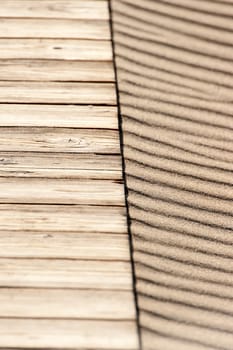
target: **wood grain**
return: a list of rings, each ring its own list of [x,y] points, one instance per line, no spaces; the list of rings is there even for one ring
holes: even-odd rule
[[[0,15],[0,350],[28,349],[67,350],[138,350],[135,304],[133,292],[131,263],[126,213],[120,144],[118,112],[109,15],[109,2],[105,0],[2,0]]]
[[[108,20],[109,16],[108,9],[108,1],[106,0],[94,1],[96,0],[75,0],[77,1],[69,0],[44,0],[39,2],[34,0],[13,0],[1,0],[1,8],[0,17],[5,17],[44,18],[52,18],[85,19],[89,19]]]
[[[0,258],[0,283],[2,287],[29,287],[52,288],[77,288],[81,289],[85,288],[100,289],[116,289],[131,290],[132,286],[131,269],[129,262],[121,261],[78,260],[70,259],[33,259],[33,261],[29,259],[14,259]]]
[[[56,61],[52,60],[48,61],[44,60],[0,60],[0,80],[10,80],[15,81],[19,80],[23,81],[27,75],[27,81],[57,81],[82,82],[114,82],[114,72],[112,63],[108,62],[91,62],[79,61],[81,62],[73,61]]]
[[[53,348],[56,343],[56,349],[88,349],[95,350],[99,349],[110,350],[117,350],[121,349],[128,350],[134,350],[138,349],[135,334],[135,324],[131,321],[121,321],[81,320],[57,320],[46,320],[4,319],[0,321],[0,347],[4,348],[8,347],[25,348]]]
[[[103,233],[75,232],[50,232],[16,231],[0,231],[0,257],[11,258],[44,258],[63,259],[116,260],[129,261],[129,256],[128,237],[126,232],[122,234]]]
[[[67,155],[56,153],[33,153],[27,152],[23,153],[19,152],[0,152],[0,177],[19,177],[56,178],[95,179],[103,179],[122,180],[121,156],[117,155],[77,154],[65,154]]]
[[[0,178],[0,203],[28,203],[39,204],[37,203],[46,204],[76,204],[99,205],[110,205],[123,206],[125,205],[124,198],[124,188],[123,184],[113,180],[91,180],[61,179],[11,178],[4,178]]]
[[[42,152],[89,153],[120,154],[119,136],[117,131],[93,129],[80,129],[58,128],[17,128],[5,127],[0,129],[0,149],[3,151],[13,151],[17,152],[28,151]],[[14,136],[14,142],[12,142],[12,133]]]
[[[112,54],[111,43],[110,41],[102,40],[64,39],[32,39],[34,38],[28,39],[6,39],[0,38],[0,59],[29,59],[36,60],[34,59],[43,60],[65,60],[72,61],[70,60],[99,61],[112,61]]]
[[[54,319],[58,318],[81,319],[79,318],[88,319],[123,320],[133,320],[135,316],[133,297],[131,291],[117,290],[100,290],[56,289],[40,289],[36,288],[32,289],[28,288],[0,288],[0,313],[1,317],[16,318],[45,318]]]
[[[37,19],[39,18],[34,19],[28,18],[29,19],[21,18],[1,18],[0,25],[0,38],[59,38],[99,40],[110,40],[110,30],[108,21],[90,20],[78,20],[74,19],[70,20],[64,19]]]
[[[67,128],[65,127],[74,128],[115,129],[118,130],[118,125],[117,108],[109,106],[91,106],[69,105],[52,105],[8,104],[0,104],[0,126],[14,126],[20,127],[29,126],[36,127]]]
[[[68,207],[61,205],[38,205],[0,204],[0,231],[24,231],[55,232],[59,231],[66,232],[86,232],[115,233],[125,233],[127,232],[125,212],[125,208],[121,207],[99,206],[79,206],[73,205]]]
[[[63,83],[55,82],[25,82],[0,81],[0,102],[15,103],[43,103],[78,104],[116,105],[116,96],[114,84],[108,83],[79,83],[61,82]]]

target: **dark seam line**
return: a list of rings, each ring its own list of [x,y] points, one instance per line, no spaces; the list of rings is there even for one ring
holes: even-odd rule
[[[202,38],[200,33],[194,34],[195,33],[190,34],[190,33],[186,34],[182,29],[178,28],[179,29],[173,28],[172,30],[166,25],[156,25],[156,21],[155,20],[153,24],[150,20],[146,19],[146,20],[139,16],[139,14],[129,15],[130,14],[117,10],[115,12],[123,16],[131,19],[140,21],[140,23],[149,25],[150,26],[154,25],[153,26],[165,29],[171,32],[171,31],[185,35],[187,35],[192,38],[197,38],[207,42],[219,44],[219,45],[227,47],[232,47],[232,43],[228,43],[225,41],[223,42],[219,40],[221,39],[216,39],[208,38],[206,34],[205,34]],[[159,12],[159,11],[154,10],[154,12],[157,16],[157,17],[168,17],[172,17],[173,22],[174,20],[174,16]],[[118,0],[120,3],[129,7],[135,7],[138,5],[130,4],[125,4],[120,0]],[[205,26],[202,24],[194,23],[195,26]],[[183,21],[179,18],[175,18],[175,21],[179,21],[181,22]],[[220,30],[220,28],[214,28],[215,31]],[[138,11],[143,11],[141,7]],[[188,23],[190,22],[193,23],[193,21],[189,20]],[[206,25],[204,25],[208,27],[210,26]],[[224,29],[221,30],[224,31]],[[232,32],[231,30],[230,33]],[[164,22],[164,18],[163,19]]]
[[[139,312],[138,297],[136,287],[136,277],[134,261],[133,256],[133,249],[134,251],[133,242],[131,228],[131,220],[129,215],[128,196],[127,179],[126,177],[124,152],[123,135],[122,119],[121,110],[118,78],[116,62],[116,57],[114,37],[113,22],[113,13],[111,0],[108,0],[110,19],[110,24],[111,40],[113,56],[113,64],[115,76],[116,84],[115,83],[116,89],[116,95],[118,110],[118,124],[119,128],[120,146],[122,161],[122,174],[124,186],[125,201],[126,213],[127,223],[127,227],[129,240],[130,260],[131,260],[132,278],[134,300],[136,311],[136,317],[137,329],[139,345],[139,349],[142,350],[142,344],[141,331],[139,321]]]
[[[157,335],[160,337],[167,339],[181,342],[183,344],[191,345],[189,344],[199,345],[209,350],[229,350],[226,348],[213,346],[212,344],[201,342],[203,341],[196,340],[191,338],[191,339],[186,338],[178,335],[174,335],[163,331],[159,331],[156,329],[152,328],[149,326],[144,326],[143,324],[142,328],[149,333],[152,333],[153,335]],[[154,349],[152,348],[148,348],[148,350]]]
[[[182,45],[181,43],[179,47],[177,43],[175,47],[179,48],[191,53],[200,54],[205,56],[208,57],[219,59],[226,61],[232,62],[232,58],[224,57],[221,56],[211,52],[203,53],[204,52],[200,49],[194,48],[190,49],[184,46],[180,46]],[[121,25],[123,27],[128,28],[135,31],[138,31],[138,28],[131,24],[126,24],[118,19],[117,22],[116,20],[117,25]],[[145,35],[149,35],[153,34],[148,30],[144,30],[140,28],[140,32],[141,34],[144,33]],[[139,37],[139,39],[141,38],[143,37]],[[158,33],[157,34],[158,36]]]
[[[161,46],[170,48],[174,49],[178,51],[185,51],[185,53],[190,53],[190,52],[194,55],[200,55],[204,57],[208,57],[212,58],[211,56],[207,54],[207,55],[202,52],[197,52],[189,50],[184,47],[180,47],[174,44],[170,44],[169,42],[163,42],[158,40],[152,39],[149,38],[145,39],[139,36],[124,31],[124,29],[122,30],[116,30],[116,32],[122,36],[123,35],[136,41],[142,41],[149,43],[153,43],[158,46]],[[217,72],[223,74],[227,74],[232,75],[232,72],[221,70],[218,68],[209,68],[209,66],[197,64],[198,63],[193,63],[187,60],[181,60],[177,58],[175,60],[181,63],[181,64],[188,65],[192,67],[196,67],[196,68],[204,70]],[[220,61],[224,61],[224,58],[220,59],[219,57],[215,57],[213,58]],[[144,53],[147,54],[151,54],[151,51],[149,51],[145,50]],[[169,60],[170,56],[163,56]],[[221,63],[223,62],[218,62]]]
[[[185,145],[182,147],[178,144],[179,145],[175,144],[170,147],[172,147],[181,150],[186,153],[192,154],[195,156],[196,156],[217,162],[223,162],[231,165],[231,162],[226,160],[222,161],[222,158],[206,155],[203,153],[199,151],[193,151],[188,148],[187,148],[190,144],[189,142],[188,146],[186,141],[185,140]],[[155,142],[164,144],[166,143],[159,140],[160,139],[152,138],[151,134],[150,136],[139,135],[134,132],[132,132],[128,130],[124,131],[126,132],[141,138],[142,139],[146,140],[146,142]],[[125,115],[124,118],[127,119],[128,119],[128,121],[134,120],[138,124],[143,124],[136,119]],[[165,129],[169,130],[168,128],[160,127],[157,126],[156,129]],[[191,146],[195,146],[195,144],[191,144]]]
[[[219,332],[232,335],[232,331],[228,329],[225,329],[218,327],[201,323],[199,323],[196,321],[188,320],[176,317],[171,317],[161,312],[149,310],[148,308],[144,307],[140,309],[146,313],[158,319],[160,319],[177,324],[179,324],[191,327],[202,329],[207,329],[207,330]],[[140,293],[141,296],[145,298],[151,299],[153,300],[154,299],[159,302],[165,302],[163,303],[170,302],[165,298],[157,298],[153,296],[143,295],[145,294]],[[198,307],[195,308],[199,309]]]
[[[196,167],[201,168],[213,168],[218,171],[219,169],[220,168],[206,165],[201,165],[197,163],[184,160],[183,159],[175,158],[169,155],[169,156],[162,154],[152,153],[151,154],[149,150],[140,149],[136,146],[133,146],[129,143],[127,143],[126,146],[127,147],[135,152],[139,152],[151,158],[158,158],[164,160],[171,160],[169,161],[185,164],[190,164],[196,168]],[[229,186],[233,186],[233,183],[229,182],[226,182],[218,180],[213,180],[209,177],[206,175],[199,177],[193,175],[189,172],[186,171],[181,174],[185,175],[185,174],[190,176],[193,177],[201,179],[205,181],[206,179],[211,182],[225,184]],[[139,163],[146,165],[150,163],[137,161]],[[230,174],[232,174],[232,170],[229,170]],[[135,160],[132,157],[131,156],[131,160]],[[155,143],[159,143],[156,140]],[[71,169],[74,170],[77,168]],[[228,171],[228,170],[229,169],[225,170]],[[136,162],[136,157],[135,159]],[[0,161],[1,163],[1,158]],[[110,168],[109,171],[111,170]]]
[[[192,132],[188,131],[183,128],[179,128],[179,120],[183,120],[187,123],[197,124],[206,125],[203,127],[210,125],[204,122],[197,123],[199,122],[194,121],[168,113],[156,109],[152,112],[158,116],[162,115],[165,119],[175,119],[176,125],[169,126],[163,123],[163,121],[158,121],[156,124],[156,120],[143,120],[143,124],[150,128],[154,126],[154,127],[164,129],[175,132],[181,134],[189,135],[200,138],[204,138],[208,140],[221,141],[228,142],[228,143],[232,142],[232,139],[225,137],[212,137],[208,135],[204,135],[197,131]],[[232,153],[233,152],[226,150],[223,146],[222,148],[215,146],[206,144],[192,140],[190,143],[196,144],[213,149],[215,149]],[[129,97],[136,98],[140,99],[140,95],[131,94],[125,90],[120,91]],[[124,107],[133,108],[137,110],[147,111],[144,109],[140,107],[142,106],[137,107],[133,106],[133,104],[124,104]],[[131,115],[124,113],[124,117],[135,120],[137,123],[141,123],[137,116],[133,117]],[[161,102],[161,100],[153,98],[150,98],[150,101]],[[220,126],[219,129],[227,129],[222,126]],[[148,115],[152,113],[148,110]],[[168,101],[167,104],[171,104]],[[230,131],[232,129],[229,127]]]
[[[134,132],[127,130],[124,132],[127,133],[144,140],[144,142],[149,142],[158,143],[170,148],[176,149],[183,152],[191,154],[202,159],[204,158],[205,159],[214,161],[220,163],[218,162],[223,162],[228,164],[230,162],[220,160],[209,156],[207,156],[199,152],[195,152],[188,149],[180,146],[176,144],[169,143],[159,139],[153,139],[152,137],[148,137],[141,135],[137,134]],[[221,168],[213,166],[205,165],[207,167],[218,169],[232,173],[232,170],[228,169],[224,167]],[[126,118],[130,119],[129,117]],[[139,123],[141,122],[136,121]],[[133,119],[132,116],[131,119]]]
[[[164,197],[153,195],[148,193],[144,193],[138,189],[132,188],[132,191],[137,194],[147,198],[148,199],[153,199],[160,200],[167,203],[177,204],[177,205],[190,208],[194,210],[197,210],[209,213],[213,213],[220,214],[231,217],[233,216],[229,213],[225,213],[224,211],[214,210],[210,210],[204,206],[202,207],[195,206],[193,203],[192,205],[182,201],[171,199],[167,197],[166,198]],[[164,187],[163,184],[160,184],[160,186]],[[150,210],[150,208],[147,209]]]
[[[153,76],[153,79],[157,80],[157,81],[169,84],[173,87],[180,87],[184,89],[204,94],[202,93],[204,92],[199,89],[194,88],[187,85],[184,85],[180,83],[175,82],[177,83],[172,82],[167,79],[164,79]],[[142,74],[142,73],[137,72],[131,68],[131,70],[127,67],[126,69],[122,64],[121,66],[121,71],[132,75],[132,74],[137,77],[141,77],[152,80],[151,79],[152,77],[145,73]],[[188,96],[194,96],[192,95],[187,95],[187,93],[185,94]],[[119,65],[120,67],[120,64]]]
[[[184,287],[178,283],[179,284],[175,284],[163,283],[165,282],[151,280],[150,278],[146,278],[142,277],[139,276],[138,278],[141,282],[142,283],[146,283],[149,287],[153,287],[155,285],[164,287],[168,289],[177,290],[184,292],[190,293],[190,292],[194,294],[207,296],[208,297],[214,297],[219,299],[223,299],[229,301],[229,300],[232,301],[233,299],[233,297],[223,296],[215,293],[204,291],[204,290],[199,288],[199,290],[186,287]]]
[[[133,7],[136,11],[141,10],[146,14],[146,13],[150,13],[157,14],[157,16],[163,17],[165,16],[172,19],[173,20],[186,23],[186,24],[190,24],[206,27],[208,31],[208,29],[212,29],[217,31],[217,30],[229,33],[232,33],[232,30],[227,28],[223,28],[223,27],[219,25],[209,24],[205,22],[196,20],[186,16],[178,15],[172,13],[167,12],[167,6],[169,9],[169,5],[165,5],[166,9],[165,11],[158,10],[150,8],[147,8],[140,5],[129,3],[125,3],[124,1],[120,0],[119,1],[120,3],[128,7]],[[177,6],[173,4],[173,8]],[[157,1],[160,2],[161,4],[161,1]],[[189,15],[192,16],[192,14]]]
[[[122,55],[118,52],[117,57],[119,58],[130,63],[132,63],[136,65],[137,66],[142,67],[147,69],[151,69],[152,68],[158,70],[158,71],[167,73],[177,77],[192,80],[199,82],[203,84],[215,85],[226,88],[232,89],[231,85],[227,84],[222,84],[218,82],[204,80],[200,78],[198,78],[193,74],[186,75],[181,73],[177,71],[173,71],[169,68],[170,69],[165,69],[159,66],[156,66],[156,61],[154,60],[152,67],[151,65],[147,63],[143,63],[131,58],[132,57],[129,58],[126,54]],[[123,44],[119,42],[117,44],[123,46]],[[130,48],[127,49],[130,50]]]
[[[166,7],[166,3],[169,6],[182,8],[182,9],[194,12],[198,14],[202,14],[203,12],[209,15],[214,16],[218,16],[216,17],[223,18],[228,17],[232,19],[233,17],[232,15],[225,13],[221,13],[210,11],[207,10],[202,8],[203,9],[198,10],[198,9],[192,6],[187,6],[179,4],[174,4],[168,1],[164,0],[157,0],[157,2],[165,4]],[[228,2],[227,4],[230,6],[230,5]]]
[[[138,242],[150,243],[154,244],[155,243],[164,247],[171,248],[176,248],[180,250],[187,250],[194,253],[198,253],[215,257],[217,256],[226,259],[232,259],[232,255],[228,255],[220,253],[211,253],[207,250],[200,249],[198,248],[185,245],[181,245],[180,243],[177,244],[172,242],[172,243],[166,242],[168,241],[164,241],[160,238],[158,239],[147,237],[145,238],[138,233],[134,232],[135,237],[136,236],[135,240]]]
[[[153,252],[144,251],[143,249],[135,248],[135,251],[140,254],[146,254],[153,258],[154,257],[155,257],[162,260],[162,261],[167,260],[174,262],[174,263],[178,263],[178,266],[181,265],[185,264],[187,267],[191,267],[203,269],[205,270],[216,271],[220,273],[227,274],[231,274],[231,270],[229,270],[222,268],[214,267],[209,264],[205,263],[200,263],[186,259],[182,259],[178,258],[175,256],[174,257],[172,256],[167,255]],[[233,284],[229,283],[226,284],[233,287]],[[152,269],[154,267],[150,265],[149,265]],[[218,279],[217,282],[219,282]]]
[[[135,163],[142,166],[149,167],[153,169],[165,171],[171,174],[174,174],[186,177],[192,179],[196,179],[202,182],[208,183],[212,183],[227,186],[228,186],[230,190],[232,187],[232,183],[217,180],[213,180],[207,177],[201,176],[197,176],[197,175],[184,172],[181,171],[183,170],[171,170],[171,168],[160,166],[156,166],[148,161],[142,160],[137,159],[137,157],[128,156],[128,159],[133,163]],[[144,153],[146,154],[148,152],[144,152],[138,149],[130,145],[127,145],[127,147],[132,149],[135,153],[137,152],[141,154],[143,156]],[[153,155],[155,159],[156,158],[164,159],[163,157],[155,155]]]
[[[156,272],[161,272],[172,275],[172,276],[182,278],[187,280],[196,281],[203,283],[207,283],[211,285],[215,285],[223,287],[228,287],[232,289],[233,285],[229,283],[216,280],[210,279],[209,278],[200,276],[201,277],[196,276],[190,277],[189,272],[186,272],[183,274],[179,272],[177,273],[178,272],[173,273],[172,270],[165,267],[165,269],[160,269],[152,266],[140,261],[137,261],[137,265],[147,269],[148,270],[150,270],[153,274]],[[163,260],[165,259],[164,257]]]
[[[152,149],[151,153],[149,150],[145,149],[140,149],[137,147],[133,146],[128,142],[126,145],[127,147],[145,154],[151,157],[156,157],[164,160],[170,160],[174,162],[184,163],[185,164],[189,164],[193,166],[201,168],[214,169],[220,172],[225,171],[230,173],[231,174],[232,174],[232,170],[223,168],[219,168],[219,167],[206,164],[199,163],[192,161],[187,160],[182,158],[176,158],[172,156],[168,155],[165,156],[162,152],[162,154],[157,154],[155,151],[154,154]],[[170,147],[164,143],[156,141],[153,141],[157,144],[162,144],[168,147]],[[131,135],[131,137],[135,137],[135,134],[129,132],[127,133]],[[0,152],[0,156],[2,154],[6,154],[4,152]],[[229,182],[228,185],[232,185],[233,184]],[[47,152],[51,154],[53,152]],[[142,137],[141,137],[142,139],[144,138]],[[1,158],[0,160],[1,162]]]
[[[8,101],[2,101],[1,100],[0,105],[4,104],[5,105],[16,105],[14,104],[23,105],[45,105],[68,106],[88,106],[107,107],[117,107],[117,105],[116,104],[108,103],[103,103],[99,102],[95,103],[88,103],[88,101],[83,103],[74,102],[70,101],[64,102],[63,103],[58,101],[57,99],[57,102],[44,102],[40,100],[41,101],[27,102],[21,102],[18,100],[11,100],[10,102]]]
[[[145,228],[150,228],[158,230],[163,230],[168,233],[174,235],[187,236],[191,237],[195,239],[200,239],[209,242],[219,243],[223,245],[230,246],[232,246],[232,243],[227,241],[222,241],[218,239],[212,238],[207,237],[209,236],[201,236],[197,234],[197,235],[194,234],[189,232],[176,229],[175,228],[171,229],[170,227],[165,227],[164,229],[164,226],[158,224],[156,225],[152,223],[148,223],[141,219],[138,219],[134,218],[134,221],[139,225],[143,225],[147,227]],[[135,232],[133,234],[141,239],[141,237]]]
[[[146,108],[142,106],[137,106],[137,110],[150,112],[150,114],[155,113],[159,113],[163,115],[167,116],[180,120],[185,120],[185,121],[203,125],[208,126],[212,126],[217,128],[229,130],[233,130],[233,127],[229,126],[227,127],[222,125],[215,122],[210,123],[204,120],[195,119],[187,115],[183,116],[178,113],[176,114],[172,114],[168,112],[164,112],[155,108],[151,107],[153,108],[148,107]],[[174,103],[160,98],[158,101],[164,104],[172,104]],[[210,111],[212,110],[207,110],[207,112],[212,114],[215,116],[219,115],[216,110]],[[225,115],[224,113],[223,117],[231,119],[229,120],[231,123],[232,119],[232,115],[231,117],[230,114]],[[129,103],[124,103],[124,106],[127,107],[132,108],[136,108]],[[183,106],[181,108],[185,109],[189,109],[189,106],[185,105],[181,105]],[[209,102],[213,102],[209,100],[204,100]],[[167,90],[162,92],[167,93]],[[198,107],[195,109],[197,110],[200,108]],[[223,140],[226,141],[226,137],[225,139],[221,139]],[[188,114],[187,110],[185,114]],[[205,112],[204,108],[203,111]],[[136,85],[138,84],[133,84]]]

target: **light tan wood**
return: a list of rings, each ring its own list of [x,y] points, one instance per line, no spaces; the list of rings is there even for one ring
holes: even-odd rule
[[[76,179],[53,179],[19,178],[4,178],[0,178],[0,203],[31,203],[35,204],[39,203],[46,204],[75,204],[125,206],[124,193],[124,187],[122,183],[118,183],[118,181],[112,180],[81,180],[77,181]]]
[[[115,153],[113,154],[120,153],[119,136],[117,131],[107,130],[78,129],[58,128],[18,128],[4,127],[6,128],[0,128],[0,149],[3,151],[11,151],[20,152],[24,151],[47,152],[51,152],[90,153],[104,153],[108,154]],[[14,142],[12,142],[12,135],[14,135]]]
[[[132,285],[131,268],[129,262],[121,261],[78,260],[46,259],[33,259],[33,262],[29,259],[11,259],[1,258],[0,261],[1,268],[0,275],[0,281],[1,287],[29,287],[52,288],[72,288],[115,289],[132,290]]]
[[[139,350],[131,262],[125,203],[115,78],[109,15],[109,0],[2,0],[0,12],[0,349],[93,350]]]
[[[122,234],[103,233],[75,232],[36,232],[30,231],[28,232],[0,231],[0,257],[11,258],[49,258],[78,259],[101,260],[120,260],[129,261],[130,257],[129,258],[128,236],[126,232]]]
[[[31,17],[40,18],[63,18],[86,19],[91,19],[106,20],[109,18],[108,7],[108,0],[97,0],[99,1],[91,0],[55,0],[44,0],[40,1],[30,0],[1,0],[1,8],[0,17],[24,17],[33,18]]]
[[[88,349],[95,350],[99,349],[110,350],[117,350],[121,349],[128,350],[134,350],[138,349],[137,339],[135,335],[136,330],[134,321],[127,321],[75,320],[61,320],[5,319],[0,320],[0,347],[40,348],[53,349],[56,343],[56,349],[81,349]]]
[[[111,290],[94,290],[62,289],[46,289],[0,288],[0,313],[1,317],[5,317],[12,318],[16,317],[27,318],[82,318],[114,320],[133,320],[135,317],[135,313],[133,297],[131,291]]]
[[[34,177],[55,178],[98,179],[107,179],[122,180],[122,167],[120,155],[116,155],[74,154],[65,154],[67,155],[56,153],[32,153],[28,152],[24,153],[18,152],[0,152],[0,177]]]
[[[110,41],[96,40],[92,40],[48,39],[19,39],[21,38],[13,39],[4,39],[0,38],[0,59],[35,59],[48,60],[52,59],[61,60],[77,60],[112,61],[112,54],[111,43]]]
[[[0,38],[66,38],[81,39],[104,40],[110,40],[110,30],[108,21],[90,20],[80,20],[72,19],[74,20],[60,19],[42,19],[34,18],[36,19],[27,18],[29,19],[19,18],[1,18],[0,25]]]
[[[116,96],[114,84],[108,83],[77,83],[61,82],[63,83],[55,82],[17,82],[0,81],[0,102],[17,103],[42,103],[79,104],[116,105]]]
[[[23,105],[17,104],[0,104],[0,126],[16,126],[20,127],[27,126],[62,128],[61,127],[79,128],[112,129],[118,130],[118,125],[117,108],[109,106],[93,106],[59,105],[33,105],[27,104]]]
[[[125,212],[125,208],[119,207],[101,206],[78,206],[74,205],[69,207],[61,205],[38,205],[0,204],[0,231],[25,231],[54,232],[60,231],[65,232],[89,232],[112,233],[126,233],[127,231]]]
[[[72,61],[47,61],[43,60],[39,61],[31,60],[0,60],[0,80],[19,80],[23,81],[27,75],[27,81],[71,81],[82,82],[80,81],[89,82],[114,82],[114,72],[112,62],[92,62],[78,61],[80,62]]]

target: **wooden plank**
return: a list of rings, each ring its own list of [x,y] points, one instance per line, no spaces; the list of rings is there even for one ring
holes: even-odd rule
[[[26,76],[28,81],[60,81],[79,82],[83,81],[90,82],[112,82],[115,80],[113,66],[111,62],[92,62],[78,61],[80,62],[72,61],[54,61],[52,60],[48,61],[40,60],[42,61],[34,60],[0,60],[0,80],[10,80],[14,81],[19,80],[24,81]]]
[[[0,17],[15,17],[34,18],[52,18],[85,19],[91,19],[106,20],[109,18],[108,5],[108,1],[106,0],[99,1],[87,0],[45,0],[41,1],[29,0],[1,0],[1,8]]]
[[[88,260],[36,259],[14,259],[0,258],[0,283],[1,287],[28,287],[51,288],[75,288],[84,289],[88,288],[95,289],[113,289],[132,290],[132,285],[131,266],[129,262],[119,261],[107,261]]]
[[[56,103],[65,104],[63,103],[72,104],[83,104],[116,105],[116,100],[115,85],[110,83],[83,83],[51,82],[18,82],[0,81],[0,102],[15,103]]]
[[[124,195],[124,187],[122,183],[118,183],[118,181],[112,180],[83,180],[69,179],[19,178],[0,178],[0,203],[19,203],[26,204],[30,203],[37,204],[75,204],[125,206]]]
[[[93,106],[59,105],[36,105],[4,104],[0,104],[0,126],[16,126],[21,127],[25,126],[38,127],[84,128],[105,129],[114,129],[118,130],[118,125],[117,108],[110,106]]]
[[[134,319],[135,315],[133,296],[132,291],[110,290],[92,290],[46,289],[0,288],[0,317],[17,318],[75,318],[92,319],[127,320]]]
[[[68,207],[61,205],[40,205],[0,204],[0,231],[22,231],[57,232],[80,232],[119,233],[123,233],[127,232],[127,229],[125,208],[121,207],[99,206],[83,206],[73,205]]]
[[[43,60],[77,60],[112,61],[112,55],[111,42],[109,41],[92,40],[48,39],[19,39],[0,39],[0,59],[27,59],[36,60],[34,59]]]
[[[111,40],[110,34],[109,21],[89,20],[85,20],[69,19],[71,20],[63,19],[42,19],[34,18],[36,19],[14,18],[1,18],[0,23],[0,38],[56,38],[81,39],[104,40]]]
[[[116,153],[120,154],[119,136],[117,131],[108,130],[90,129],[46,128],[20,128],[2,127],[0,130],[0,147],[1,151],[7,151],[24,152],[22,151],[51,152],[86,153],[106,153],[104,154]],[[13,136],[13,142],[11,141]]]
[[[28,152],[24,153],[16,152],[0,152],[0,177],[38,177],[53,178],[100,179],[107,179],[122,180],[121,156],[114,155],[78,154],[65,154],[67,155],[56,153],[32,153]]]
[[[138,349],[135,322],[129,321],[73,320],[60,320],[6,319],[0,320],[0,347],[5,349],[10,347],[17,348],[34,348],[70,349],[111,350],[117,350],[121,349],[128,350],[134,350]]]
[[[28,232],[0,231],[0,257],[11,258],[37,258],[78,259],[101,260],[120,260],[129,261],[130,257],[129,255],[128,238],[127,233],[121,234],[88,233],[57,232],[43,233],[30,231]]]

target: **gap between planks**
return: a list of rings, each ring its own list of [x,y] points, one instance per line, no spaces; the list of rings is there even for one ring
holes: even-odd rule
[[[4,178],[0,178],[0,203],[20,203],[25,204],[29,203],[38,204],[75,204],[120,206],[124,207],[125,203],[124,192],[124,187],[121,182],[114,180],[99,180],[69,179],[19,178]]]
[[[68,178],[83,179],[97,179],[122,180],[122,176],[121,159],[120,155],[112,155],[104,154],[106,155],[88,154],[66,154],[54,153],[6,152],[0,152],[0,177],[18,177],[57,178],[64,179]]]

